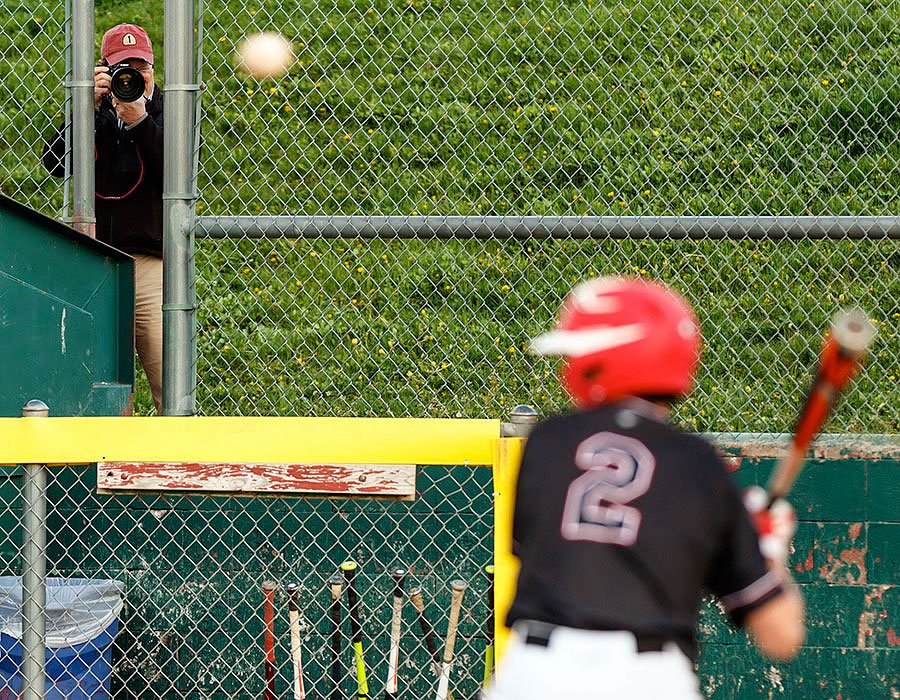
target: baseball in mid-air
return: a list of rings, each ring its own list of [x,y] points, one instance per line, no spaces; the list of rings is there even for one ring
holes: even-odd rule
[[[285,73],[293,60],[293,54],[290,42],[285,37],[278,33],[269,31],[252,34],[243,40],[238,49],[238,67],[258,79],[277,77]]]

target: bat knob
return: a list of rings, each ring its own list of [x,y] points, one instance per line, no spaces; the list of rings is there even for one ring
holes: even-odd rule
[[[285,585],[285,589],[288,594],[296,593],[300,589],[300,584],[295,581],[294,582],[290,582]]]
[[[839,313],[834,320],[832,326],[832,335],[841,348],[847,352],[858,355],[867,349],[877,332],[877,329],[869,319],[869,315],[859,308],[855,308]]]
[[[392,570],[391,574],[393,578],[398,579],[402,578],[406,576],[408,572],[405,568],[401,567],[397,567]]]

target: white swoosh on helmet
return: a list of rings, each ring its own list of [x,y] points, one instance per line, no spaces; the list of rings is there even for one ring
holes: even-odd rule
[[[646,337],[646,330],[644,324],[631,324],[620,326],[609,326],[573,331],[563,330],[551,331],[536,337],[531,341],[530,350],[533,354],[546,355],[557,355],[577,357],[630,344]]]

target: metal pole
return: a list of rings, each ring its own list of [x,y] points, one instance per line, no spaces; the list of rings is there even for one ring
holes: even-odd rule
[[[510,422],[505,422],[501,424],[501,437],[527,437],[538,421],[538,415],[536,410],[532,406],[521,404],[513,408],[510,415]]]
[[[95,212],[94,126],[93,79],[94,55],[94,0],[72,0],[72,81],[68,84],[72,93],[72,121],[73,211],[73,228],[95,238],[96,217]]]
[[[194,119],[193,102],[200,85],[192,83],[194,5],[193,0],[165,0],[165,90],[166,128],[164,132],[164,217],[163,240],[163,415],[193,415],[195,408],[196,377],[195,326],[196,293],[194,279],[194,264],[192,166],[194,141],[192,134]]]
[[[900,239],[900,216],[870,216],[850,217],[828,216],[547,216],[346,216],[299,215],[294,216],[203,216],[196,219],[197,236],[211,238],[388,238],[505,239],[509,238],[644,239],[878,239]]]
[[[64,106],[64,116],[66,127],[64,131],[65,141],[65,153],[71,152],[72,89],[68,81],[73,75],[72,46],[72,0],[66,0],[64,24],[65,32],[65,71],[66,81],[64,85],[65,91]],[[63,158],[64,170],[62,200],[62,205],[57,218],[67,222],[71,222],[70,194],[71,184],[71,161],[67,158]]]
[[[22,519],[22,587],[23,593],[22,616],[22,685],[21,700],[38,700],[44,697],[45,681],[45,615],[46,593],[45,587],[46,569],[46,464],[23,464]],[[24,418],[46,418],[49,414],[48,406],[39,400],[33,399],[27,402],[21,411]]]

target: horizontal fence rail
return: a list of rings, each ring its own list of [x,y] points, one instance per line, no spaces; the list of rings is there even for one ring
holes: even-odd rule
[[[555,238],[588,239],[763,239],[770,240],[793,239],[872,239],[900,239],[900,216],[820,217],[755,216],[655,217],[541,216],[358,216],[201,216],[196,219],[196,236],[210,238],[386,238],[505,239],[509,238],[530,239]]]

